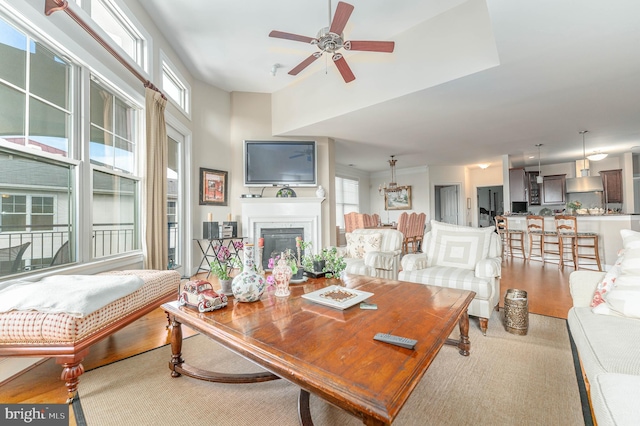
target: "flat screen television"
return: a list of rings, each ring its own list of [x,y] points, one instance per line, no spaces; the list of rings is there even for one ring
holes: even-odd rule
[[[244,186],[317,186],[317,150],[315,141],[254,141],[244,140]]]

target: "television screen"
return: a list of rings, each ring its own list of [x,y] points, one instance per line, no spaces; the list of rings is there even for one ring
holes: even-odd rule
[[[244,186],[317,186],[317,164],[316,141],[244,141]]]

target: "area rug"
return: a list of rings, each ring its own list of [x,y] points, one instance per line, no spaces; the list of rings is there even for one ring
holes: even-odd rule
[[[584,425],[580,397],[565,320],[530,314],[528,334],[524,336],[507,333],[502,326],[498,312],[493,313],[486,336],[482,336],[476,321],[470,325],[471,355],[463,358],[451,345],[443,347],[395,421],[393,425]],[[84,419],[89,426],[112,425],[298,425],[297,410],[298,387],[283,380],[254,384],[216,384],[185,377],[171,378],[168,367],[171,351],[169,346],[165,346],[88,372],[81,377],[79,402],[82,412],[75,412],[80,425]],[[190,364],[206,369],[230,372],[261,371],[256,365],[229,351],[204,336],[197,335],[183,341],[183,355]],[[311,414],[316,425],[362,425],[360,420],[312,395],[311,400]]]

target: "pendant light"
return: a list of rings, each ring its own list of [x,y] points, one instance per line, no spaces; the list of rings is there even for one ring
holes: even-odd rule
[[[544,179],[543,180],[543,176],[541,174],[541,166],[540,161],[541,155],[540,151],[541,147],[543,144],[536,144],[536,146],[538,149],[538,176],[536,177],[536,181],[538,184],[542,184]]]
[[[381,184],[378,189],[380,194],[387,192],[394,192],[398,191],[398,186],[396,182],[395,166],[397,161],[394,157],[396,156],[391,154],[390,158],[392,159],[388,160],[390,166],[391,172],[391,180],[388,185],[385,183]]]

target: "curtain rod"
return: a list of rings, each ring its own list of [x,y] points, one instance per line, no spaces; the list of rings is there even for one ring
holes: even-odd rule
[[[143,76],[124,58],[116,51],[81,18],[72,10],[68,8],[68,0],[45,0],[45,15],[49,16],[55,12],[63,10],[70,17],[105,49],[129,71],[138,79],[143,83],[144,87],[149,88],[160,93],[163,99],[167,99],[163,93],[150,81]]]

